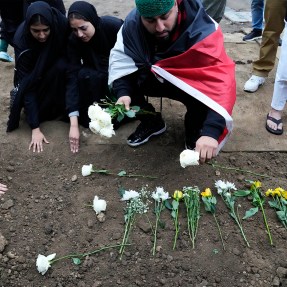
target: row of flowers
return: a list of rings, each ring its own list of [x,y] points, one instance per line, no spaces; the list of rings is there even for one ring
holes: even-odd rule
[[[121,259],[126,247],[130,245],[129,240],[131,232],[138,216],[143,215],[148,216],[148,212],[152,199],[154,203],[154,207],[153,211],[155,216],[154,224],[148,219],[152,231],[153,241],[152,254],[155,255],[157,247],[158,228],[164,226],[161,214],[164,209],[169,210],[173,221],[175,232],[173,242],[173,249],[175,249],[181,226],[179,212],[181,203],[184,205],[186,214],[188,232],[192,247],[195,248],[195,244],[199,225],[201,201],[203,203],[205,210],[213,216],[222,245],[223,250],[225,250],[225,245],[220,226],[216,216],[217,199],[212,193],[211,189],[207,188],[202,192],[197,186],[189,187],[185,187],[181,190],[177,190],[171,195],[165,191],[163,187],[158,187],[151,193],[146,185],[138,191],[120,189],[121,201],[127,202],[124,208],[124,218],[125,226],[121,244],[106,246],[88,253],[67,255],[56,259],[56,253],[46,256],[39,254],[36,263],[37,268],[40,273],[44,275],[52,264],[60,260],[70,258],[74,264],[80,264],[82,258],[95,253],[112,248],[118,248],[120,259]],[[233,183],[220,180],[215,182],[215,187],[218,194],[228,209],[231,217],[237,226],[248,248],[250,245],[243,229],[242,220],[249,218],[260,211],[262,214],[263,220],[268,236],[270,244],[273,245],[273,241],[264,208],[264,203],[269,196],[268,202],[270,207],[274,208],[279,219],[285,228],[287,228],[287,191],[279,187],[274,189],[268,189],[265,194],[261,193],[262,185],[260,181],[249,181],[250,184],[248,189],[238,190]],[[244,216],[241,218],[238,212],[240,205],[236,203],[236,198],[246,196],[252,199],[253,207],[246,211]],[[95,195],[92,206],[97,215],[107,210],[107,202]]]

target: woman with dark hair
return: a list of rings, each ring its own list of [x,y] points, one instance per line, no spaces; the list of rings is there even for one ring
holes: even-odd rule
[[[106,97],[108,90],[108,66],[110,50],[112,49],[116,41],[117,33],[121,26],[123,21],[117,18],[110,16],[99,17],[94,6],[84,1],[75,1],[68,10],[68,19],[73,32],[70,36],[68,44],[68,50],[67,54],[69,63],[67,74],[67,84],[66,99],[67,109],[70,119],[70,129],[69,136],[71,152],[78,152],[80,135],[79,130],[79,124],[85,127],[89,127],[88,107],[95,102],[99,102]]]
[[[43,150],[43,142],[48,143],[39,126],[41,122],[54,119],[64,114],[65,106],[64,102],[65,96],[65,72],[66,64],[64,56],[69,29],[68,23],[66,18],[61,12],[42,1],[38,1],[31,4],[28,8],[25,20],[17,30],[13,40],[15,50],[16,66],[14,77],[14,83],[15,87],[11,95],[11,103],[9,119],[7,126],[7,133],[19,127],[20,114],[23,107],[26,115],[27,121],[32,130],[32,139],[28,149],[40,152]]]

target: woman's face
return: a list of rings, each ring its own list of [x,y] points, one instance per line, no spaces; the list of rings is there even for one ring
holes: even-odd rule
[[[95,32],[95,27],[89,22],[81,19],[77,19],[73,18],[74,19],[70,19],[70,25],[72,29],[74,34],[84,42],[89,42],[92,37],[94,36]]]
[[[50,27],[46,25],[40,24],[34,24],[30,26],[30,31],[33,37],[38,41],[42,43],[46,42],[49,36],[51,31],[50,32]]]

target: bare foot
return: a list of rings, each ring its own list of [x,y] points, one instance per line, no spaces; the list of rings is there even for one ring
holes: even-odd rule
[[[276,120],[280,120],[282,117],[282,111],[279,111],[272,108],[269,113],[269,116],[275,118]],[[276,123],[270,120],[267,120],[266,124],[272,129],[275,130],[280,129],[278,130],[282,130],[283,126],[283,124],[281,123],[277,125]]]

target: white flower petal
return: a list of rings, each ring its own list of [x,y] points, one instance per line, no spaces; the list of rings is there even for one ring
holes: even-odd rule
[[[93,202],[93,208],[97,215],[98,214],[101,212],[106,210],[106,208],[107,204],[105,200],[97,198],[99,197],[97,196],[95,196]]]
[[[83,165],[82,167],[82,171],[81,169],[82,173],[82,176],[88,176],[92,173],[93,169],[93,168],[92,164],[88,165]]]
[[[98,104],[95,104],[91,105],[88,109],[88,115],[91,120],[92,121],[97,119],[99,113],[100,111],[101,113],[102,109]]]
[[[51,266],[50,263],[51,260],[55,258],[56,254],[56,253],[52,254],[47,256],[47,257],[43,255],[39,254],[36,261],[36,265],[38,272],[44,275]]]
[[[199,153],[193,150],[192,150],[187,149],[182,152],[181,151],[180,158],[180,163],[183,168],[187,167],[188,166],[195,165],[199,165]]]
[[[124,193],[121,200],[123,201],[127,201],[133,198],[139,197],[140,195],[137,191],[131,190],[127,191],[124,192],[126,193]]]

